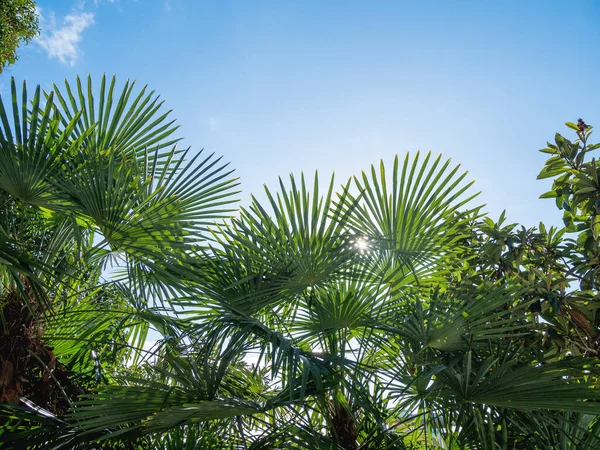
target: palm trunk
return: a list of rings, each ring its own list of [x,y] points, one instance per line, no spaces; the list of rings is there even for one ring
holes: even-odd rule
[[[53,348],[43,343],[43,323],[35,312],[35,302],[30,295],[29,306],[24,302],[20,293],[12,290],[0,298],[0,402],[19,405],[21,396],[26,398],[37,405],[58,415],[64,414],[69,407],[69,399],[65,397],[65,389],[76,396],[84,390],[70,380],[68,369],[56,361]]]
[[[356,427],[355,421],[345,405],[334,398],[329,403],[331,422],[330,434],[335,442],[345,450],[355,450],[359,447],[356,441],[358,434]]]

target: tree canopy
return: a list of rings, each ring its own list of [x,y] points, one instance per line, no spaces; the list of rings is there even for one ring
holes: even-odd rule
[[[509,223],[503,213],[496,221],[484,213],[467,172],[438,154],[398,155],[390,166],[382,162],[338,185],[332,177],[294,175],[265,190],[266,201],[237,207],[238,180],[220,157],[178,149],[177,126],[153,92],[128,81],[121,87],[103,76],[97,91],[89,78],[44,92],[37,86],[32,97],[13,80],[11,94],[0,102],[0,333],[1,448],[252,449],[597,449],[600,445],[600,319],[598,294],[600,189],[590,127],[582,121],[567,124],[576,133],[573,142],[559,134],[542,151],[551,155],[538,178],[553,178],[552,190],[541,197],[554,199],[564,214],[565,228],[525,227]],[[149,344],[149,330],[160,337]]]
[[[35,2],[32,0],[0,0],[0,73],[7,66],[16,62],[18,58],[17,50],[20,44],[24,42],[27,43],[36,36],[39,32],[38,24],[39,20]]]

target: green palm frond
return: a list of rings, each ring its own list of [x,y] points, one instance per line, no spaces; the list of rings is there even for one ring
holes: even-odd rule
[[[237,182],[220,158],[200,152],[187,163],[184,159],[188,152],[179,153],[174,147],[169,151],[165,160],[160,164],[158,152],[144,153],[144,162],[118,155],[114,152],[97,153],[83,147],[63,168],[63,173],[56,185],[73,204],[78,218],[97,230],[98,241],[88,257],[94,259],[117,256],[123,260],[121,276],[136,285],[135,289],[143,291],[154,286],[157,297],[168,296],[169,292],[159,292],[166,286],[176,289],[197,281],[203,256],[199,251],[208,237],[207,227],[216,220],[232,213]]]
[[[171,137],[178,127],[169,118],[171,111],[161,111],[164,102],[159,100],[154,91],[147,92],[148,88],[144,86],[138,93],[134,94],[136,82],[127,80],[120,93],[116,92],[116,76],[110,79],[107,91],[107,80],[104,74],[101,80],[99,92],[94,93],[90,75],[85,86],[77,76],[75,89],[65,80],[64,95],[57,85],[52,85],[58,101],[57,107],[64,127],[67,123],[76,122],[75,133],[78,136],[86,135],[83,146],[94,153],[101,153],[109,150],[121,156],[142,158],[147,148],[169,148],[181,139]],[[93,129],[92,133],[88,135],[89,129]]]
[[[233,227],[224,231],[227,237],[227,245],[242,257],[247,256],[258,268],[265,267],[276,277],[287,278],[287,282],[282,286],[288,295],[294,295],[309,287],[325,282],[329,278],[341,274],[356,255],[351,243],[352,237],[344,228],[348,218],[332,200],[334,193],[334,181],[333,176],[324,195],[320,194],[318,174],[315,174],[312,194],[309,192],[307,182],[302,174],[300,184],[291,175],[289,190],[280,179],[280,192],[273,194],[267,187],[265,189],[272,214],[255,199],[248,209],[242,208],[239,219],[233,219]],[[342,199],[346,199],[346,187],[339,195]]]
[[[59,114],[54,110],[54,95],[50,93],[43,106],[39,86],[36,89],[33,99],[29,105],[26,84],[23,84],[20,106],[15,80],[11,79],[11,85],[13,121],[10,120],[4,101],[0,97],[0,188],[26,204],[44,206],[56,199],[57,195],[51,181],[55,175],[55,171],[62,163],[61,157],[70,153],[71,149],[80,144],[90,131],[85,129],[78,140],[74,133],[76,124],[79,117],[79,112],[69,121],[60,126]]]
[[[353,209],[349,225],[355,233],[368,239],[373,250],[378,252],[377,261],[379,274],[395,289],[420,282],[441,269],[434,264],[451,253],[454,245],[463,237],[464,229],[471,215],[476,214],[479,208],[462,211],[467,204],[479,194],[469,194],[469,189],[474,182],[464,183],[467,173],[459,173],[460,165],[450,169],[450,159],[442,163],[440,154],[430,165],[431,154],[427,154],[422,163],[418,152],[411,162],[408,153],[401,166],[397,155],[390,176],[382,161],[378,172],[373,165],[369,176],[364,171],[361,177],[354,177],[354,186],[362,195],[362,199],[357,207]],[[345,201],[347,207],[356,203],[356,198],[350,194]]]
[[[181,333],[178,318],[169,316],[164,309],[148,307],[148,301],[133,297],[127,287],[114,282],[91,289],[84,298],[81,293],[56,309],[53,315],[47,319],[45,338],[54,348],[54,353],[73,370],[79,373],[93,373],[98,376],[108,370],[127,364],[136,365],[152,353],[144,350],[150,328],[157,330],[164,336],[176,337]]]
[[[165,433],[161,433],[151,437],[151,442],[152,448],[168,450],[239,450],[246,448],[247,446],[238,435],[238,427],[235,419],[229,419],[200,423],[187,426],[174,428]]]
[[[600,415],[600,390],[589,381],[589,374],[599,374],[600,366],[596,363],[583,358],[524,365],[518,368],[516,361],[499,361],[492,357],[480,362],[477,368],[473,365],[472,352],[467,352],[462,362],[437,375],[438,380],[446,386],[463,401],[523,410],[534,410],[545,409],[593,414]]]
[[[324,436],[308,424],[297,423],[295,421],[276,428],[270,428],[265,432],[254,438],[248,448],[250,450],[266,450],[275,448],[285,450],[289,449],[322,450],[343,450],[330,437]]]
[[[40,408],[29,402],[31,406],[23,406],[0,403],[0,416],[3,422],[0,428],[0,441],[3,449],[16,449],[23,448],[26,442],[27,448],[38,450],[52,448],[60,448],[60,443],[64,444],[68,447],[73,437],[67,429],[66,422],[56,417],[49,412]],[[50,442],[55,443],[52,447],[47,447]]]
[[[271,379],[278,381],[280,389],[275,396],[264,399],[273,406],[294,401],[301,401],[307,396],[323,391],[335,376],[335,371],[331,368],[344,363],[338,359],[312,353],[308,350],[297,345],[294,339],[283,333],[270,328],[256,319],[238,315],[221,313],[216,316],[204,316],[201,324],[189,328],[188,332],[193,336],[203,336],[202,340],[195,342],[193,347],[206,368],[205,380],[214,386],[218,384],[228,372],[231,362],[239,360],[240,356],[251,352],[257,355],[256,365],[265,364],[271,374]],[[209,390],[214,392],[214,387]]]
[[[498,287],[483,284],[469,293],[433,291],[428,297],[417,295],[406,297],[404,305],[373,325],[374,327],[399,336],[409,341],[418,348],[432,348],[444,351],[465,350],[481,342],[485,345],[491,341],[506,339],[510,340],[531,333],[535,323],[531,320],[531,314],[529,310],[530,302],[520,300],[521,289]]]
[[[211,155],[197,163],[200,153],[182,168],[182,160],[172,161],[175,154],[175,148],[170,153],[170,163],[165,164],[155,180],[157,159],[153,157],[143,166],[138,165],[136,160],[128,160],[111,153],[107,155],[90,154],[85,149],[70,164],[58,185],[90,220],[97,225],[105,241],[115,250],[122,250],[131,254],[146,255],[150,258],[159,259],[161,254],[172,249],[189,249],[192,244],[199,240],[199,234],[215,219],[232,211],[229,205],[234,201],[230,197],[235,194],[230,190],[236,184],[234,179],[223,180],[232,173],[225,170],[226,165],[218,165],[219,160],[211,161]]]
[[[531,411],[524,414],[512,415],[508,417],[512,430],[518,430],[523,437],[522,441],[531,443],[531,446],[537,445],[538,448],[557,450],[567,450],[571,449],[584,450],[594,450],[600,446],[600,416],[590,414],[557,412],[554,416],[535,411]]]
[[[359,274],[358,277],[327,284],[322,288],[315,289],[307,293],[303,298],[300,309],[290,326],[292,330],[298,329],[299,339],[303,339],[302,332],[307,333],[306,338],[315,337],[320,333],[327,335],[342,329],[353,330],[364,326],[370,318],[374,317],[382,302],[388,302],[388,297],[380,292],[380,288],[377,284],[364,282]]]
[[[255,405],[234,400],[206,400],[192,396],[173,386],[155,384],[151,386],[107,386],[98,391],[88,399],[80,402],[71,415],[72,426],[78,434],[93,434],[96,438],[113,439],[117,437],[130,439],[169,430],[177,426],[210,420],[214,420],[260,412],[259,408]],[[118,409],[113,408],[116,403],[120,405]]]

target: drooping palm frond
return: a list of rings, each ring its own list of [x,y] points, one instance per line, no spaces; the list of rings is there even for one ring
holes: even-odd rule
[[[521,442],[529,442],[532,447],[556,450],[566,450],[570,449],[585,450],[594,450],[600,446],[600,423],[599,416],[591,414],[558,412],[553,415],[530,411],[526,413],[512,415],[508,417],[511,429],[520,431],[522,437]]]
[[[298,423],[297,419],[292,422],[276,428],[269,428],[263,433],[256,437],[251,437],[252,441],[248,447],[249,450],[266,450],[275,448],[284,450],[291,449],[320,450],[342,450],[342,448],[329,437],[323,435],[309,424]]]
[[[9,421],[2,428],[6,442],[23,443],[25,439],[29,445],[41,445],[33,448],[44,448],[51,443],[52,448],[78,448],[86,443],[101,442],[135,442],[141,439],[174,430],[178,427],[231,418],[237,416],[261,413],[260,405],[248,401],[232,399],[208,399],[201,383],[195,383],[184,387],[177,383],[182,380],[176,376],[167,383],[138,379],[130,379],[127,386],[104,386],[77,403],[71,414],[62,420],[38,408],[33,409],[15,406],[0,406],[0,411]],[[200,386],[200,390],[193,389]]]
[[[405,298],[404,305],[391,310],[389,314],[372,325],[376,328],[398,336],[410,342],[416,349],[431,348],[446,351],[464,350],[493,341],[505,339],[514,339],[532,332],[535,323],[531,321],[530,302],[521,301],[519,294],[522,290],[518,288],[507,288],[484,284],[468,294],[450,291],[442,292],[435,290],[428,296],[421,294]]]
[[[258,406],[234,400],[207,400],[172,386],[154,383],[148,386],[108,386],[98,391],[87,400],[80,402],[72,417],[72,426],[78,435],[94,434],[96,438],[113,439],[117,437],[130,439],[166,431],[178,426],[200,422],[256,413],[260,412]],[[116,403],[120,405],[118,409],[113,408]]]
[[[110,371],[125,365],[136,365],[145,359],[151,357],[152,352],[144,348],[147,341],[150,328],[158,331],[163,336],[179,337],[182,327],[178,319],[167,314],[172,311],[161,308],[148,306],[149,301],[139,298],[132,298],[132,294],[125,286],[115,283],[108,283],[93,288],[88,292],[80,294],[56,309],[53,315],[46,320],[45,340],[53,346],[55,354],[72,370],[80,374],[93,373],[95,377],[112,377]]]
[[[48,411],[38,407],[29,401],[29,406],[12,405],[0,403],[0,417],[2,421],[0,428],[0,441],[3,449],[17,449],[26,447],[35,450],[49,448],[48,443],[52,442],[59,443],[57,442],[69,443],[72,438],[66,430],[66,422],[58,418]]]
[[[189,337],[197,336],[189,349],[197,353],[198,358],[206,369],[205,380],[216,387],[229,372],[232,362],[238,361],[243,355],[254,355],[256,368],[264,364],[270,375],[271,379],[277,382],[278,389],[270,397],[262,399],[271,407],[296,401],[303,401],[307,396],[324,391],[336,376],[336,367],[344,363],[337,358],[317,354],[297,345],[296,341],[286,333],[273,329],[256,319],[235,314],[219,314],[215,316],[204,315],[201,323],[188,328]],[[192,316],[196,322],[200,316]]]

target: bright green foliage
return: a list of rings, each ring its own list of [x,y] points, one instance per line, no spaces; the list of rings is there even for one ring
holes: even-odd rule
[[[127,368],[125,362],[138,360],[150,325],[166,333],[173,331],[172,319],[158,304],[162,295],[190,284],[185,275],[198,265],[197,254],[205,244],[207,223],[228,214],[236,182],[219,159],[199,153],[186,163],[186,153],[176,149],[172,135],[176,129],[152,92],[147,93],[145,88],[130,101],[135,83],[127,82],[121,94],[115,94],[115,78],[107,84],[103,76],[95,104],[92,99],[93,87],[89,79],[86,87],[77,79],[76,90],[65,84],[66,96],[57,89],[43,94],[38,86],[31,100],[25,85],[19,91],[13,79],[10,96],[0,100],[0,255],[0,315],[3,337],[0,343],[0,388],[2,401],[15,404],[29,398],[54,414],[64,414],[88,387],[112,380]],[[113,273],[109,281],[102,274],[108,270]],[[103,124],[88,121],[101,116]]]
[[[17,51],[19,45],[23,42],[27,43],[39,33],[38,26],[38,15],[36,9],[36,3],[32,0],[0,0],[0,73],[7,66],[16,62],[18,58]]]
[[[562,244],[558,238],[554,253],[550,256],[568,263],[562,272],[559,289],[554,288],[553,309],[557,314],[556,320],[563,345],[568,346],[573,353],[596,357],[600,356],[600,304],[599,300],[600,278],[600,186],[598,175],[599,163],[593,155],[593,151],[600,148],[600,144],[592,144],[588,143],[593,128],[579,119],[578,124],[567,123],[568,127],[576,131],[578,139],[572,142],[557,133],[554,144],[548,143],[548,147],[540,151],[553,155],[546,163],[538,178],[554,178],[552,190],[542,195],[542,198],[555,198],[557,207],[564,211],[563,218],[568,238]],[[571,289],[565,289],[569,280]]]
[[[0,191],[5,197],[4,221],[16,224],[1,252],[5,298],[24,292],[32,326],[43,328],[38,341],[52,344],[54,355],[70,384],[52,378],[47,353],[37,358],[37,377],[63,396],[65,402],[36,404],[30,384],[17,405],[0,405],[7,422],[1,427],[6,446],[27,444],[32,448],[276,449],[597,449],[600,445],[600,401],[596,311],[595,262],[590,256],[598,247],[593,230],[581,242],[565,239],[567,230],[520,228],[482,215],[466,173],[442,158],[418,154],[395,159],[391,167],[381,164],[341,185],[301,176],[280,181],[277,190],[266,189],[266,203],[256,201],[227,218],[234,181],[226,168],[211,158],[184,163],[182,154],[172,148],[174,126],[158,109],[152,93],[132,94],[133,85],[126,84],[112,113],[113,83],[102,81],[99,94],[78,82],[75,91],[54,89],[42,111],[38,92],[30,108],[19,106],[14,86],[12,126],[5,108],[2,112],[2,166],[15,169],[0,171]],[[543,173],[564,178],[558,166],[573,178],[556,180],[555,187],[576,216],[595,215],[588,192],[567,180],[582,180],[567,163],[551,162]],[[163,337],[150,351],[141,348],[150,326]],[[114,257],[120,261],[110,277],[100,275]],[[581,157],[581,173],[593,174]],[[574,231],[586,234],[584,225]]]

